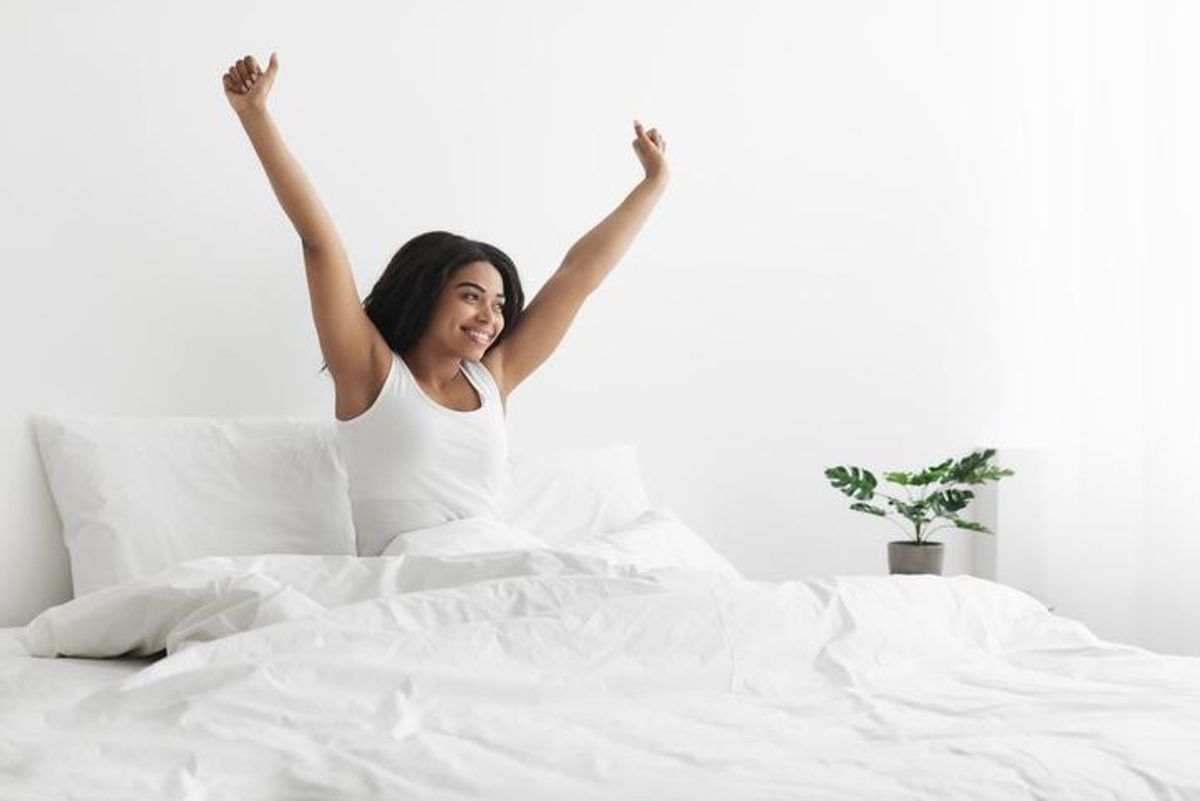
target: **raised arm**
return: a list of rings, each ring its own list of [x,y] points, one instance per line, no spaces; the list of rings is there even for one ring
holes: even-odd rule
[[[669,171],[665,157],[666,142],[655,128],[645,131],[640,122],[634,121],[635,138],[632,144],[645,172],[645,176],[613,211],[575,243],[568,251],[558,272],[581,277],[585,284],[596,287],[622,257],[644,224],[663,193],[669,180]]]
[[[665,141],[655,128],[646,133],[636,120],[633,146],[645,170],[645,177],[614,210],[569,249],[562,263],[518,318],[506,339],[491,350],[484,360],[501,378],[501,388],[505,396],[543,364],[559,344],[585,300],[598,286],[623,255],[657,203],[669,180],[665,154]]]
[[[222,78],[227,99],[237,114],[266,172],[274,192],[301,239],[313,316],[323,356],[337,386],[339,408],[349,406],[348,399],[372,380],[374,357],[386,344],[361,305],[348,258],[332,220],[300,166],[287,149],[266,107],[266,99],[278,71],[278,58],[272,53],[268,68],[264,73],[250,55],[236,62]]]
[[[288,150],[267,108],[266,101],[278,71],[277,56],[272,53],[268,68],[264,73],[251,55],[235,63],[223,77],[226,97],[238,116],[264,168],[276,196],[306,247],[329,247],[341,244],[333,222],[301,167]]]

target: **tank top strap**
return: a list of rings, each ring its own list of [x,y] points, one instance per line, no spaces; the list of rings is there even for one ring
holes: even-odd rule
[[[499,402],[499,389],[493,376],[486,366],[480,361],[463,360],[464,369],[468,371],[470,375],[483,390],[488,393],[489,397]]]

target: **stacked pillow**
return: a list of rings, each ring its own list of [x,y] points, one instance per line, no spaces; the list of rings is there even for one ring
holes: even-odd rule
[[[630,524],[651,507],[641,477],[635,445],[628,441],[597,447],[584,447],[551,453],[533,453],[510,458],[508,479],[500,500],[500,517],[504,522],[533,534],[550,544],[560,544],[580,536],[614,531]]]
[[[33,426],[50,490],[62,521],[75,595],[152,574],[177,562],[204,556],[264,554],[355,554],[355,538],[345,470],[340,461],[332,423],[294,418],[129,418],[80,415],[34,415]]]
[[[200,557],[263,554],[355,554],[355,536],[346,477],[332,421],[295,418],[128,418],[81,415],[34,415],[33,425],[48,483],[61,518],[76,596],[155,573],[176,563]],[[549,547],[574,549],[651,567],[668,566],[696,567],[741,576],[734,568],[670,512],[650,509],[632,442],[512,458],[500,506],[502,521],[470,518],[399,535],[383,553],[467,554],[498,550]]]

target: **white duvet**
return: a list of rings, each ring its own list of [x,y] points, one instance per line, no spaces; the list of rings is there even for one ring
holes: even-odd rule
[[[30,652],[41,655],[169,654],[128,679],[61,707],[0,711],[0,798],[330,799],[334,798],[657,799],[1200,798],[1200,659],[1166,656],[1106,642],[1015,589],[967,576],[841,576],[772,583],[745,581],[685,559],[672,566],[642,558],[629,538],[622,546],[505,549],[482,553],[415,553],[381,557],[271,556],[198,559],[147,579],[92,593],[41,614],[23,632]]]

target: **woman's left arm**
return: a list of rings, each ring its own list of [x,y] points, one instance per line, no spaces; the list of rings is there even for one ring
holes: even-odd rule
[[[582,279],[591,289],[597,287],[624,254],[657,203],[669,182],[669,171],[665,156],[666,142],[657,129],[644,130],[640,122],[634,120],[635,138],[632,145],[645,171],[645,177],[610,214],[587,233],[569,249],[558,271]]]
[[[560,266],[513,323],[505,339],[494,346],[483,359],[498,381],[504,398],[546,360],[558,346],[582,305],[624,253],[658,201],[668,181],[668,172],[665,158],[665,141],[656,130],[643,131],[641,124],[635,121],[636,138],[632,144],[647,174],[616,209],[571,247]]]

